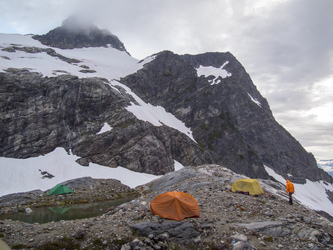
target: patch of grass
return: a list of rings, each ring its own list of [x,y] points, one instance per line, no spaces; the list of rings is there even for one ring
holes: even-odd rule
[[[200,128],[203,130],[208,130],[208,129],[207,125],[203,123],[203,124],[200,125]]]
[[[241,160],[244,160],[245,156],[244,158],[244,155],[240,154],[238,155]]]
[[[130,126],[136,122],[130,122],[128,123],[123,124],[122,123],[121,128],[124,129]]]
[[[205,144],[199,141],[197,141],[198,144],[200,148],[202,148],[204,151],[206,148]]]
[[[73,239],[69,238],[65,236],[63,238],[53,242],[48,242],[42,245],[39,249],[44,250],[50,250],[67,249],[80,249],[80,244],[78,243]]]
[[[203,94],[204,97],[208,97],[206,96],[210,95],[214,94],[210,91],[205,91]]]
[[[181,249],[179,245],[175,243],[171,243],[173,242],[169,243],[168,248],[169,249],[176,250],[180,250]]]
[[[12,249],[24,249],[28,248],[26,245],[22,244],[19,244],[12,246],[11,250]]]
[[[249,154],[251,158],[253,156],[258,159],[259,158],[257,154],[255,154],[257,153],[252,150],[248,150],[248,154]]]
[[[91,243],[92,243],[93,249],[100,249],[103,245],[103,240],[99,238],[98,239],[94,239]]]
[[[194,91],[196,88],[196,86],[194,82],[193,84],[192,84],[184,90],[177,95],[174,96],[171,100],[171,102],[173,102],[182,95],[188,92]],[[189,100],[188,97],[187,100]]]
[[[208,135],[208,139],[211,140],[213,140],[217,138],[221,138],[222,136],[222,132],[218,130],[214,130],[213,132]]]
[[[272,237],[264,237],[264,240],[268,242],[273,242],[274,240],[274,238]]]
[[[120,249],[122,245],[124,245],[125,244],[133,241],[134,237],[130,236],[125,236],[127,237],[121,238],[114,237],[115,239],[107,246],[111,249]]]

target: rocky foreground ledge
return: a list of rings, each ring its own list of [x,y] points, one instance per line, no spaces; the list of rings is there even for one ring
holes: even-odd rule
[[[284,191],[284,187],[272,181],[266,181],[260,180],[265,194],[258,197],[229,192],[230,186],[236,179],[245,178],[227,169],[216,165],[205,165],[198,167],[189,167],[168,174],[153,182],[133,190],[128,189],[125,193],[129,191],[140,193],[139,197],[118,207],[108,210],[102,216],[79,220],[54,222],[43,224],[30,224],[8,220],[0,221],[0,238],[8,244],[12,249],[328,249],[333,248],[333,224],[319,214],[295,202],[293,206],[289,205]],[[149,208],[150,201],[158,195],[171,190],[184,191],[193,196],[199,203],[200,213],[200,218],[187,218],[180,222],[163,219],[152,215]],[[99,180],[83,193],[89,201],[96,193],[111,193],[115,188],[115,182],[111,180],[104,180],[104,184]],[[35,202],[28,204],[38,204],[38,197],[45,197],[37,195]],[[21,202],[21,207],[26,206]]]

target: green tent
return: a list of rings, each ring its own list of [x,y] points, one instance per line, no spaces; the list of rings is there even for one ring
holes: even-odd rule
[[[49,207],[49,209],[57,214],[63,214],[65,213],[73,207]]]
[[[56,195],[63,194],[72,193],[73,191],[73,190],[64,185],[60,184],[58,184],[46,193],[49,195]]]

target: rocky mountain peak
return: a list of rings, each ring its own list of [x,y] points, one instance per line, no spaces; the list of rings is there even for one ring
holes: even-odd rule
[[[98,30],[98,27],[88,20],[76,15],[73,15],[64,20],[61,27],[71,32],[76,33],[85,33],[88,35],[95,30]],[[112,34],[107,30],[102,30],[107,34]]]
[[[209,52],[197,55],[178,55],[170,51],[159,52],[139,62],[126,54],[110,49],[100,48],[105,54],[97,54],[85,61],[85,50],[77,51],[66,51],[66,57],[61,55],[64,51],[34,47],[37,42],[31,41],[32,47],[25,44],[7,47],[0,50],[0,56],[8,61],[8,67],[0,75],[0,156],[23,159],[47,154],[60,147],[78,157],[76,162],[84,166],[95,164],[112,168],[123,167],[136,172],[161,175],[174,171],[176,161],[185,167],[206,164],[218,164],[251,178],[270,179],[273,171],[281,177],[301,185],[322,180],[333,184],[333,178],[317,166],[314,156],[307,152],[297,140],[275,121],[267,101],[259,92],[241,63],[229,52]],[[117,37],[106,31],[101,30],[92,24],[71,16],[63,22],[62,26],[52,30],[45,35],[33,37],[50,46],[69,49],[95,46],[105,46],[125,50],[122,44]],[[34,68],[18,69],[20,60],[14,55],[17,50],[24,53],[25,58],[33,61]],[[61,65],[54,61],[54,57],[63,61]],[[110,128],[101,133],[105,126]]]
[[[43,35],[37,35],[33,36],[34,39],[39,40],[42,44],[53,47],[64,49],[69,49],[89,47],[111,47],[121,51],[124,51],[128,53],[125,48],[125,47],[118,37],[113,34],[109,31],[104,29],[100,29],[95,25],[86,19],[78,16],[71,16],[62,22],[62,26],[56,28]]]

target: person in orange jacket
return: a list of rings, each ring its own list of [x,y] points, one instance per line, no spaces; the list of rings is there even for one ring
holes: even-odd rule
[[[286,180],[286,191],[289,195],[289,202],[291,206],[293,203],[292,199],[292,195],[294,192],[294,187],[293,183],[292,183],[288,180]]]

